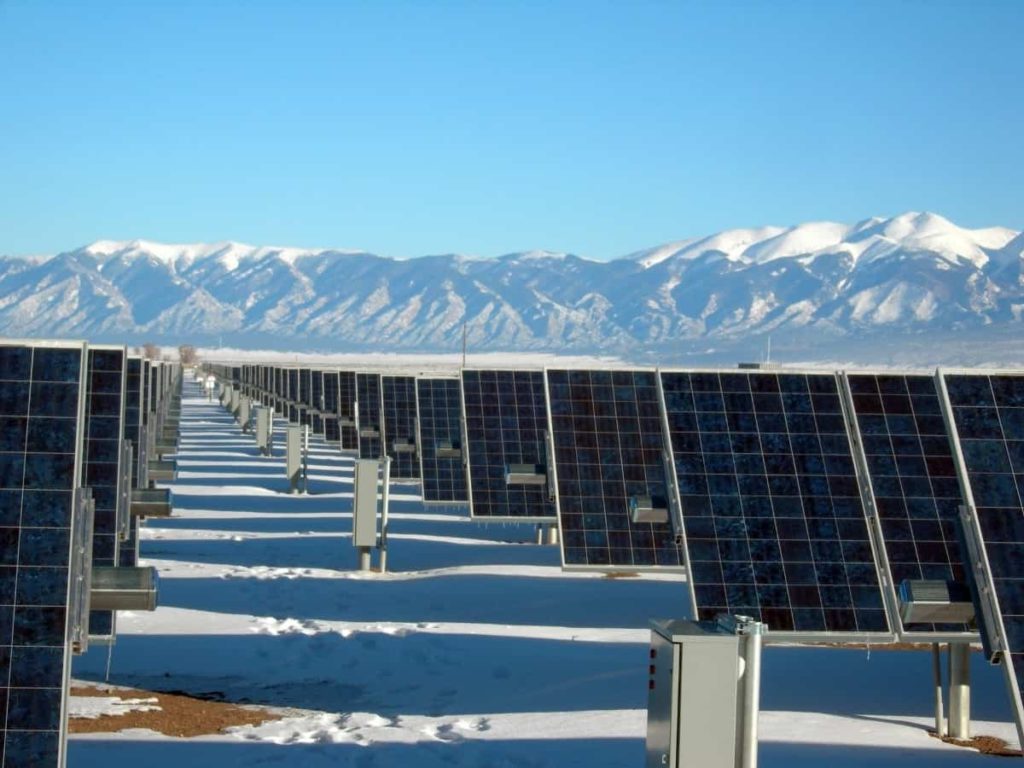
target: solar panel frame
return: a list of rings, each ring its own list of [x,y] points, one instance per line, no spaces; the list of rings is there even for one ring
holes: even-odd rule
[[[471,518],[489,521],[551,524],[557,521],[550,474],[545,486],[521,486],[511,491],[502,478],[508,464],[543,464],[550,473],[549,440],[532,438],[534,450],[527,453],[522,450],[522,440],[507,438],[501,422],[514,417],[517,426],[521,420],[517,405],[509,414],[502,414],[502,397],[498,389],[498,377],[513,378],[526,376],[536,379],[529,383],[535,399],[525,420],[535,422],[535,426],[526,432],[537,432],[537,425],[547,429],[547,403],[544,390],[544,370],[463,368],[459,377],[462,395],[463,449],[466,455],[466,471],[467,493]],[[489,409],[497,415],[489,417],[482,408],[485,382],[481,381],[476,385],[481,391],[479,418],[482,426],[485,419],[492,418],[491,429],[480,429],[486,443],[482,448],[477,448],[477,442],[470,439],[471,411],[476,419],[476,394],[472,399],[467,396],[467,379],[482,375],[495,376],[495,396]],[[487,502],[487,506],[502,509],[519,508],[529,510],[524,514],[492,514],[483,512],[483,502],[474,498],[474,481],[479,483],[479,489],[498,499],[495,503]],[[486,460],[487,453],[501,454],[501,465]],[[483,480],[474,480],[473,466],[475,457],[482,476]],[[536,509],[544,510],[539,514],[531,511]],[[513,505],[512,492],[517,496]],[[509,462],[509,454],[516,458]],[[483,454],[485,461],[478,461]]]
[[[77,515],[81,487],[85,405],[86,347],[85,343],[6,339],[0,342],[2,387],[11,397],[3,397],[0,411],[11,417],[2,432],[9,455],[21,457],[22,473],[12,472],[11,461],[4,460],[6,496],[18,492],[17,526],[4,526],[7,541],[12,530],[18,545],[2,547],[5,570],[13,566],[15,580],[10,586],[9,604],[0,609],[6,615],[1,623],[12,632],[1,667],[6,717],[0,725],[0,749],[5,765],[62,766],[66,762],[67,701],[71,664],[72,613],[75,599],[72,546],[87,521]],[[77,356],[77,375],[72,369],[44,372],[36,367],[40,352],[52,353],[70,351],[69,362]],[[27,369],[20,377],[14,364],[19,355],[7,350],[28,350]],[[24,418],[25,432],[13,428],[13,420]],[[60,420],[74,421],[74,429],[58,428]],[[50,539],[45,531],[67,531]],[[29,422],[44,419],[37,429]],[[0,513],[9,517],[11,504]],[[38,450],[32,450],[29,442],[36,442]],[[26,525],[30,514],[35,525]],[[36,400],[44,407],[36,411]]]
[[[337,411],[339,418],[340,439],[342,451],[358,453],[359,449],[358,426],[358,415],[355,408],[355,404],[357,400],[357,372],[342,370],[337,373],[339,385]]]
[[[416,397],[416,377],[411,375],[385,374],[381,376],[381,393],[383,434],[386,438],[384,453],[392,459],[389,474],[390,480],[396,482],[419,483],[421,478],[419,456],[417,402]],[[398,440],[406,440],[412,444],[413,452],[400,452],[395,448]]]
[[[953,439],[943,412],[943,398],[934,372],[879,370],[849,370],[841,373],[842,390],[848,408],[855,461],[859,463],[865,507],[875,540],[876,557],[885,577],[884,590],[891,623],[899,640],[909,642],[976,642],[980,634],[963,624],[960,629],[921,624],[904,624],[899,607],[899,588],[903,578],[955,580],[966,584],[965,565],[958,538],[959,513],[955,508],[942,531],[943,508],[953,499],[958,506],[963,503]],[[924,539],[913,529],[924,528],[934,538],[932,522],[939,522],[938,539],[946,547],[948,573],[939,573],[939,563],[921,562],[919,542],[925,542],[934,559],[935,542]],[[927,480],[939,521],[932,521],[920,500],[927,498],[922,479]],[[874,394],[862,390],[867,379],[874,379],[877,389]],[[949,459],[949,475],[939,474],[947,470],[938,459]],[[894,379],[903,379],[902,392]],[[890,558],[890,547],[900,556]],[[916,563],[917,575],[910,573]],[[887,490],[879,491],[879,481]]]
[[[125,411],[126,347],[110,345],[89,345],[87,350],[86,411],[85,436],[83,442],[83,468],[84,484],[91,490],[94,507],[92,565],[114,566],[118,563],[119,541],[119,508],[122,503],[120,478]],[[116,630],[115,611],[90,611],[89,633],[91,642],[111,642]]]
[[[465,462],[462,392],[460,376],[418,376],[416,380],[417,438],[419,456],[423,504],[437,506],[467,506],[469,502]],[[458,441],[462,455],[458,457],[438,457],[436,444],[439,440]],[[437,398],[426,390],[438,389],[438,384],[443,384],[446,402],[442,405],[437,405]]]
[[[679,533],[684,546],[684,555],[690,587],[688,591],[693,616],[700,618],[714,617],[701,609],[697,591],[715,592],[721,587],[721,601],[730,604],[715,612],[751,614],[768,624],[769,633],[765,640],[772,642],[827,642],[839,644],[890,643],[896,637],[890,623],[875,545],[864,506],[849,428],[850,416],[842,397],[838,372],[818,369],[788,368],[776,370],[752,370],[717,368],[659,368],[659,378],[662,388],[662,404],[666,432],[676,471],[676,508],[681,514]],[[727,377],[730,382],[738,382],[739,377],[748,377],[748,388],[745,392],[737,383],[735,389],[719,390],[723,411],[697,408],[697,400],[693,399],[693,430],[676,430],[681,434],[699,434],[697,451],[678,451],[672,421],[680,414],[669,408],[669,392],[665,376],[696,376],[701,383],[709,381],[706,377]],[[731,473],[733,482],[720,484],[738,488],[736,506],[740,515],[717,515],[712,504],[712,498],[721,498],[723,503],[731,494],[725,492],[712,494],[708,484],[707,515],[687,515],[683,498],[693,498],[698,509],[700,493],[688,494],[683,492],[700,485],[699,479],[720,473],[706,471],[705,459],[712,455],[713,469],[718,469],[719,455],[732,459],[734,470],[724,472],[726,480]],[[826,456],[848,457],[849,472],[838,475],[798,471],[796,456],[809,457],[801,462],[804,470],[812,468],[814,453],[799,453],[792,449],[791,436],[802,434],[813,434],[823,469]],[[821,519],[813,524],[818,537],[813,537],[808,520],[813,519],[804,508],[804,497],[823,498],[820,494],[809,494],[804,490],[825,491],[834,505],[835,498],[855,499],[856,515],[832,518],[835,524],[831,525],[823,509],[812,511]],[[751,377],[775,377],[778,386],[780,377],[813,377],[832,381],[834,392],[812,392],[809,379],[806,396],[811,399],[805,404],[805,393],[782,392],[781,387],[773,391],[770,384],[760,385],[756,393],[749,383]],[[884,622],[885,629],[830,629],[796,629],[796,609],[802,610],[802,620],[817,621],[812,612],[821,611],[821,624],[853,614],[855,623],[857,612],[871,611],[864,617]],[[858,597],[853,597],[851,579],[839,580],[836,564],[843,565],[844,576],[846,560],[834,561],[837,554],[842,558],[843,543],[859,545],[856,564],[865,577],[873,575],[875,583],[859,588]],[[731,549],[745,550],[751,570],[749,578],[742,581],[728,581],[721,564]],[[697,455],[705,472],[693,471],[688,477],[696,477],[698,481],[685,480],[679,474],[681,452],[684,456]],[[704,566],[695,570],[694,544],[702,541],[700,562],[716,563],[720,580],[703,579],[699,574],[716,569]],[[814,431],[804,433],[792,431],[784,401],[784,393],[799,401],[792,414],[805,431],[814,423]],[[820,415],[826,417],[819,423],[814,405],[814,395],[824,396],[830,404],[832,395],[838,400],[831,407],[841,411],[822,411]],[[799,503],[787,503],[791,512],[800,514],[776,516],[775,496],[800,499]],[[759,475],[764,477],[767,496],[742,491],[741,482],[756,487],[760,491]],[[784,619],[785,610],[790,610],[794,627],[780,629],[777,622],[768,613]],[[832,476],[846,479],[841,488],[847,492],[837,496],[832,493]],[[731,402],[746,405],[744,394],[749,395],[749,412],[735,407],[730,411],[725,404],[727,393]],[[738,454],[759,457],[742,461],[748,471],[738,473],[735,459]],[[846,520],[845,527],[856,529],[858,536],[839,536],[840,520]],[[761,436],[781,433],[786,441],[771,438],[768,447],[776,450],[767,452]],[[779,490],[789,490],[788,494],[773,494],[768,483],[771,477],[783,478],[776,483]],[[768,551],[774,548],[778,553],[777,557],[752,552],[751,542]],[[813,555],[812,541],[822,550],[821,571],[816,568],[817,562]],[[775,531],[772,535],[748,536],[749,527]],[[833,452],[827,454],[819,439],[823,434],[832,436],[828,441]],[[708,528],[717,552],[712,553],[705,544],[712,540],[705,536],[696,536],[695,532],[708,533]],[[754,514],[748,515],[740,497],[750,498]],[[798,521],[785,524],[785,534],[778,531],[776,524],[779,519]],[[718,447],[719,451],[707,451],[702,437],[706,432],[709,436],[707,447]],[[765,455],[781,457],[771,460],[772,468],[779,472],[769,472]],[[783,555],[782,541],[796,542],[786,547],[793,552]],[[827,601],[837,600],[846,604],[828,606],[829,614],[825,614]],[[710,405],[716,398],[702,395],[701,402]],[[710,524],[686,522],[692,518],[710,520]],[[753,504],[755,498],[768,498],[761,506]],[[830,432],[821,431],[822,421],[830,424]],[[742,435],[756,435],[756,450],[753,442]],[[722,520],[721,531],[727,534],[724,538],[719,536],[718,520]],[[747,520],[768,520],[772,523],[756,522],[751,527]],[[783,578],[766,578],[774,570]],[[800,412],[808,403],[811,408],[810,414]],[[800,479],[813,474],[822,480]],[[742,603],[752,599],[758,602],[757,606]],[[752,450],[734,451],[736,445]],[[730,590],[738,597],[735,601],[729,598]],[[780,471],[784,464],[793,471]],[[807,606],[796,605],[797,601],[808,602]],[[795,536],[798,531],[806,532],[806,536]],[[740,558],[733,561],[742,565],[745,561]],[[822,586],[828,587],[828,593],[821,592]],[[787,570],[793,570],[794,577],[787,575]],[[726,437],[711,438],[711,433]],[[799,593],[790,591],[800,586]],[[776,394],[779,408],[775,410]],[[810,439],[798,442],[810,444]],[[844,587],[849,593],[848,597],[843,593]],[[708,414],[698,418],[698,413]],[[834,584],[821,583],[832,580]],[[756,597],[751,598],[750,589]],[[841,423],[843,431],[838,432]]]
[[[378,459],[384,457],[384,448],[386,437],[383,420],[383,405],[381,389],[381,374],[373,372],[356,372],[355,379],[357,392],[356,425],[358,437],[359,459]],[[376,437],[363,433],[376,430]]]
[[[962,531],[971,561],[969,565],[982,644],[989,660],[1001,662],[1008,687],[1019,740],[1024,744],[1024,702],[1022,696],[1024,669],[1024,638],[1021,631],[1022,619],[1017,619],[1012,633],[1008,631],[998,575],[1005,571],[1011,574],[1006,580],[1022,581],[1024,574],[1017,565],[1017,577],[1010,566],[1020,562],[1019,547],[1024,541],[1024,420],[1024,397],[1020,406],[1004,406],[1020,409],[1010,427],[1021,438],[1010,440],[1006,437],[1005,421],[991,383],[993,378],[1011,378],[1019,382],[1020,390],[1024,394],[1024,372],[1012,370],[939,368],[936,376],[957,459],[957,469],[965,504],[961,514]],[[970,445],[973,440],[1003,443],[1004,456],[994,454],[990,460],[1005,459],[1010,471],[977,474],[1010,475],[1016,480],[1016,505],[979,507],[964,440]],[[950,395],[950,379],[957,376],[986,378],[996,417],[994,422],[966,425],[974,435],[964,435],[957,418],[957,397]],[[1011,509],[1011,526],[1015,520],[1017,529],[992,530],[994,541],[988,542],[985,532],[988,525],[982,523],[981,510]],[[984,482],[980,489],[984,495],[1000,490],[997,483]],[[1001,548],[1015,545],[1017,558],[1010,558]],[[989,438],[980,435],[998,426],[999,438]],[[1019,452],[1009,453],[1008,442],[1019,443]],[[994,569],[991,554],[1000,554]],[[1020,598],[1019,588],[1009,595]]]
[[[673,494],[674,480],[662,403],[661,381],[657,368],[579,369],[547,368],[544,373],[552,463],[551,470],[559,530],[560,552],[563,570],[590,572],[686,572],[685,560],[678,534]],[[661,499],[669,514],[665,523],[632,522],[628,509],[631,497],[644,496]],[[568,549],[581,553],[586,562],[569,562]],[[579,517],[579,524],[569,527],[567,520]],[[570,513],[567,508],[578,503],[578,511]],[[631,398],[622,397],[627,388]],[[604,399],[594,398],[603,391]]]

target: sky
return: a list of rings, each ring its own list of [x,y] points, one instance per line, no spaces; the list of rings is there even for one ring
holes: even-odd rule
[[[726,229],[821,220],[853,221],[919,209],[937,212],[963,226],[1024,228],[1024,58],[1019,54],[1024,2],[551,2],[126,2],[65,3],[0,0],[0,255],[56,254],[101,239],[146,239],[170,242],[235,240],[260,245],[356,248],[398,258],[453,252],[483,256],[542,248],[606,260],[662,243]]]

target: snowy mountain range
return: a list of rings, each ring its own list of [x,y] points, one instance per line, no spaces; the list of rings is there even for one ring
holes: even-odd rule
[[[720,349],[754,351],[767,343],[824,348],[838,344],[950,339],[1016,339],[1024,328],[1024,234],[1002,227],[968,230],[932,213],[908,213],[891,218],[873,218],[851,225],[828,222],[734,230],[664,245],[606,262],[542,251],[486,259],[447,255],[398,260],[358,251],[255,247],[234,243],[171,245],[142,241],[102,241],[48,258],[0,258],[0,332],[9,336],[58,336],[134,342],[223,344],[332,351],[455,351],[461,348],[464,324],[471,349],[600,352],[631,356]]]

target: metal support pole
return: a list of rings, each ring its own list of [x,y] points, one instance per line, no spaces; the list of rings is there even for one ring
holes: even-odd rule
[[[538,523],[536,527],[536,545],[544,545],[544,524]]]
[[[970,645],[965,642],[956,642],[948,644],[949,676],[949,719],[948,730],[951,737],[959,739],[970,739]]]
[[[740,764],[741,768],[756,768],[758,755],[758,730],[761,666],[762,636],[766,627],[761,622],[751,622],[745,626],[744,668],[743,677],[743,713],[741,745],[742,751]]]
[[[939,643],[933,643],[932,648],[932,658],[933,676],[936,735],[940,738],[945,738],[946,734],[945,721],[943,707],[943,689],[941,669],[941,647]]]
[[[371,567],[371,547],[359,547],[359,571],[370,571]]]
[[[391,457],[385,457],[383,460],[383,474],[381,516],[380,557],[380,573],[387,573],[387,545],[388,523],[389,501],[389,486]]]
[[[556,546],[559,544],[559,530],[556,524],[548,524],[546,527],[546,531],[545,542],[547,545]]]
[[[301,476],[302,478],[302,494],[308,493],[309,447],[309,425],[304,425],[303,430],[302,468]]]

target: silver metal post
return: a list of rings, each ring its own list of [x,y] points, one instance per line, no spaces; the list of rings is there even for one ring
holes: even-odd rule
[[[943,707],[943,690],[941,670],[941,647],[939,643],[933,643],[932,648],[932,658],[936,735],[940,738],[945,738],[946,734],[945,721]]]
[[[536,529],[536,545],[544,545],[544,525],[539,523],[538,522]]]
[[[744,627],[745,646],[744,651],[743,709],[742,736],[741,740],[742,752],[740,764],[741,768],[756,768],[758,753],[758,729],[761,665],[762,637],[766,625],[759,622],[751,622]]]
[[[308,487],[309,483],[308,479],[309,463],[309,434],[310,430],[308,425],[303,426],[303,438],[302,465],[302,494],[308,493]]]
[[[370,571],[371,567],[371,547],[359,547],[359,571]]]
[[[959,739],[970,739],[970,644],[965,642],[949,643],[948,649],[949,671],[949,719],[948,730],[951,737]]]
[[[385,457],[383,461],[383,475],[382,498],[380,549],[380,573],[387,573],[387,545],[388,523],[389,501],[389,485],[391,457]]]
[[[556,546],[559,544],[559,530],[556,524],[549,524],[545,526],[546,530],[545,542],[547,545]]]

